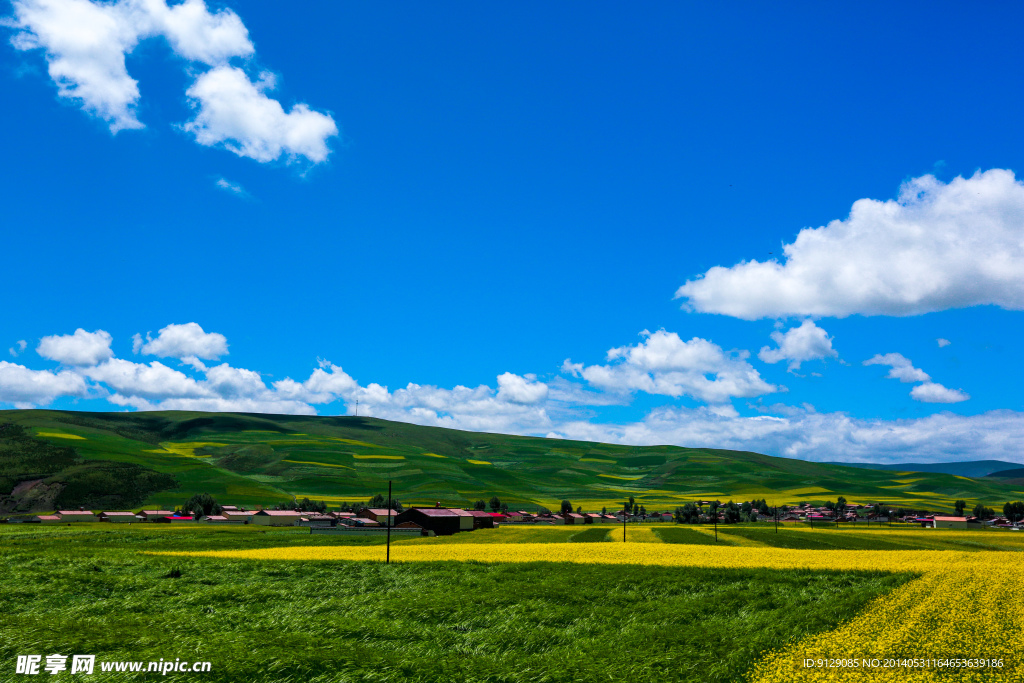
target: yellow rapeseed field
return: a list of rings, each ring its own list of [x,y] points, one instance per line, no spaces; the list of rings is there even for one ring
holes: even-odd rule
[[[861,681],[875,683],[914,683],[936,681],[1024,681],[1024,628],[1024,569],[1021,552],[973,552],[938,550],[795,550],[765,547],[733,547],[655,543],[656,538],[648,529],[634,528],[626,543],[469,543],[392,544],[391,559],[397,561],[557,562],[746,568],[834,570],[866,570],[915,573],[921,576],[869,605],[858,617],[827,632],[795,643],[778,652],[766,653],[750,673],[752,683],[788,683],[792,681]],[[166,554],[261,560],[383,560],[383,546],[298,547]],[[985,669],[962,666],[977,659],[998,659],[1003,666]]]

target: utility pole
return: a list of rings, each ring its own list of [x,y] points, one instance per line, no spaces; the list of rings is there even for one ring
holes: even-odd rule
[[[357,398],[356,403],[356,412],[355,414],[358,418],[359,412],[359,402]]]
[[[391,514],[392,510],[392,481],[389,479],[389,492],[387,504],[388,508],[386,512],[387,526],[387,541],[386,560],[386,564],[389,564],[390,560],[390,532],[393,521]]]
[[[626,540],[626,528],[627,514],[624,508],[623,517],[623,541],[625,544]]]
[[[718,542],[717,527],[717,504],[713,504],[712,508],[713,512],[714,531],[715,535],[715,539],[716,543]]]
[[[778,532],[778,510],[777,506],[774,506],[775,529],[776,535]]]

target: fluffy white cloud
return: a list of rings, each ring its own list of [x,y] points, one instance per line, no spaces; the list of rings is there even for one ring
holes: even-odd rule
[[[56,335],[43,337],[37,348],[37,353],[42,357],[71,366],[85,366],[94,365],[112,357],[113,353],[110,347],[112,340],[111,335],[102,329],[91,333],[79,328],[71,335]]]
[[[950,389],[940,384],[931,382],[927,382],[911,389],[911,396],[916,400],[929,403],[956,403],[968,400],[970,396],[961,390]]]
[[[8,24],[18,30],[11,43],[19,50],[44,49],[46,54],[49,74],[58,88],[58,96],[78,101],[87,112],[107,122],[112,132],[143,127],[136,117],[135,107],[139,97],[138,83],[127,74],[124,56],[133,49],[139,40],[139,28],[131,18],[124,4],[100,4],[84,0],[14,0],[14,19]]]
[[[299,401],[278,400],[273,398],[268,399],[211,397],[207,398],[171,398],[155,403],[139,397],[125,396],[114,394],[108,400],[115,404],[134,408],[141,411],[164,410],[173,410],[207,412],[239,412],[273,414],[316,415],[315,409],[308,405]]]
[[[122,4],[132,13],[135,23],[144,29],[144,35],[163,35],[177,55],[191,61],[212,65],[224,63],[233,57],[245,57],[253,54],[254,48],[248,36],[248,31],[239,17],[228,7],[211,14],[203,0],[189,0],[170,6],[163,0],[122,0]]]
[[[88,391],[84,378],[69,369],[58,372],[32,370],[24,366],[0,360],[0,403],[11,403],[20,408],[29,408],[50,403],[55,399],[62,396],[84,397]]]
[[[268,391],[258,372],[240,368],[234,368],[225,363],[206,370],[206,379],[201,383],[210,393],[219,397],[231,399],[259,396]]]
[[[112,132],[144,127],[135,114],[140,92],[137,83],[127,72],[125,58],[142,39],[163,35],[175,52],[186,59],[211,64],[221,63],[231,57],[250,55],[253,49],[241,20],[229,8],[210,14],[202,0],[191,0],[169,7],[164,0],[123,0],[112,3],[100,3],[87,0],[14,0],[14,18],[7,24],[18,30],[12,42],[20,50],[44,49],[50,76],[57,85],[59,96],[80,102],[83,109],[107,122]]]
[[[678,397],[686,395],[708,402],[725,402],[734,397],[752,397],[779,391],[778,387],[768,384],[746,360],[747,352],[731,355],[712,342],[696,337],[686,343],[676,334],[660,330],[654,333],[643,332],[645,340],[638,345],[613,348],[607,354],[608,365],[585,366],[565,360],[562,370],[582,377],[594,387],[610,392],[642,392]]]
[[[167,367],[158,361],[154,361],[147,365],[134,363],[123,359],[113,358],[103,363],[91,368],[83,368],[80,372],[94,381],[101,382],[123,395],[135,396],[150,399],[160,399],[172,397],[205,397],[209,393],[194,379],[177,370]]]
[[[456,429],[510,433],[543,433],[551,428],[552,422],[544,405],[519,403],[499,398],[494,389],[484,386],[473,388],[461,386],[447,389],[410,383],[404,388],[391,392],[385,387],[372,383],[349,397],[346,401],[350,414],[354,411],[354,400],[359,399],[359,414],[431,426],[441,426]]]
[[[325,360],[320,360],[320,367],[314,370],[309,379],[301,383],[288,378],[273,383],[274,390],[279,395],[286,398],[314,404],[328,403],[338,399],[356,395],[359,389],[359,384],[340,367]]]
[[[504,401],[523,404],[534,404],[544,401],[548,396],[548,388],[546,384],[536,381],[536,375],[521,376],[507,372],[497,377],[498,388],[497,399]]]
[[[878,354],[867,360],[863,361],[863,365],[884,365],[891,366],[886,378],[897,379],[903,383],[922,382],[930,381],[930,376],[922,370],[914,367],[911,361],[899,353],[889,353],[885,354]]]
[[[954,390],[937,383],[932,382],[930,376],[922,370],[914,367],[911,361],[898,353],[879,354],[863,362],[864,365],[890,365],[890,370],[886,376],[893,379],[897,379],[905,383],[922,382],[911,390],[910,395],[914,400],[929,403],[955,403],[968,400],[970,396],[961,390]]]
[[[717,266],[679,288],[675,296],[687,299],[685,306],[698,311],[718,313],[745,319],[793,316],[847,316],[852,314],[904,316],[991,303],[1011,310],[1024,310],[1024,185],[1008,170],[994,169],[944,183],[929,174],[903,184],[898,200],[861,199],[853,204],[849,217],[815,229],[802,229],[793,243],[784,246],[785,261],[744,261],[732,267]]]
[[[777,345],[775,349],[765,346],[759,351],[758,356],[761,360],[767,363],[775,363],[785,360],[789,361],[788,370],[793,371],[799,369],[802,362],[839,356],[832,346],[832,338],[828,337],[826,331],[819,327],[811,320],[806,320],[798,327],[794,327],[783,333],[779,331],[772,332],[770,336]]]
[[[923,418],[898,420],[862,420],[840,413],[818,413],[791,408],[787,416],[732,417],[716,415],[709,409],[662,408],[651,412],[643,421],[618,425],[580,421],[561,424],[548,435],[553,437],[638,445],[674,445],[744,450],[817,461],[841,460],[851,462],[936,462],[972,459],[996,459],[1024,463],[1024,413],[1003,410],[968,416],[942,413]]]
[[[331,116],[311,110],[306,104],[295,104],[287,114],[278,101],[268,97],[265,93],[274,89],[276,80],[266,71],[255,84],[240,68],[224,65],[214,68],[198,77],[186,93],[197,111],[194,119],[184,125],[184,129],[192,133],[200,144],[208,146],[220,145],[240,156],[251,158],[261,162],[273,161],[284,155],[290,158],[304,157],[313,162],[323,162],[330,152],[326,140],[339,132]]]
[[[183,125],[201,145],[220,145],[237,154],[264,162],[274,160],[283,154],[290,158],[304,157],[313,162],[322,162],[328,155],[327,139],[337,134],[337,127],[331,116],[311,110],[306,104],[296,104],[286,114],[280,103],[264,94],[274,88],[274,78],[266,73],[254,84],[242,69],[229,65],[229,59],[250,57],[255,51],[239,15],[226,8],[211,13],[203,0],[188,0],[169,6],[166,0],[121,0],[105,3],[88,0],[13,0],[14,16],[4,23],[16,31],[12,44],[19,50],[44,49],[51,77],[58,87],[58,95],[78,102],[85,111],[107,122],[112,132],[145,127],[136,117],[140,94],[137,81],[128,74],[124,60],[141,40],[163,36],[177,57],[213,67],[200,75],[186,92],[197,112],[194,119]]]
[[[151,339],[147,333],[147,341],[143,343],[141,335],[134,335],[133,350],[137,353],[189,360],[189,364],[198,359],[215,359],[228,354],[228,344],[225,336],[218,333],[208,333],[196,322],[181,324],[171,324],[161,329],[155,339]]]
[[[939,347],[942,348],[951,344],[951,343],[953,343],[946,339],[942,338],[937,338],[936,341]]]

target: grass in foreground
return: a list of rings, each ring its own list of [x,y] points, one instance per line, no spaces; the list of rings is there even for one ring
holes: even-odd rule
[[[265,562],[141,554],[139,550],[206,551],[267,547],[292,548],[333,537],[298,534],[291,530],[224,529],[157,530],[140,526],[129,529],[62,528],[0,531],[0,553],[6,572],[0,587],[0,657],[10,663],[19,654],[96,654],[99,660],[153,660],[175,658],[212,661],[213,669],[203,681],[270,683],[493,681],[499,683],[584,680],[675,681],[736,681],[748,671],[760,654],[852,618],[873,599],[905,583],[912,575],[869,572],[788,571],[542,563],[528,564],[331,562]],[[592,542],[541,545],[578,551],[613,545],[600,542],[607,529],[552,531],[556,539]],[[360,539],[346,549],[382,551],[375,539]],[[107,680],[143,680],[144,674],[96,674]],[[75,680],[65,673],[47,680]],[[198,674],[177,674],[181,681]]]
[[[906,581],[906,577],[881,573],[781,572],[762,570],[676,570],[661,567],[464,564],[296,563],[218,562],[210,559],[146,558],[117,553],[54,563],[55,557],[5,557],[16,578],[0,588],[8,616],[0,627],[0,652],[9,661],[23,653],[93,653],[104,659],[152,660],[177,657],[213,661],[213,671],[202,680],[267,682],[498,681],[737,681],[762,651],[782,646],[791,639],[824,630],[852,617],[872,599]],[[181,578],[166,578],[176,569]]]

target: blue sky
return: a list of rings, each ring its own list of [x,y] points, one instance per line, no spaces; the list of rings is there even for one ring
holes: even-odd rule
[[[1018,349],[1024,322],[1024,191],[1022,172],[1020,7],[921,3],[853,7],[575,3],[488,6],[313,3],[297,9],[270,3],[173,3],[157,0],[18,0],[3,7],[2,86],[5,316],[0,317],[0,407],[54,407],[87,410],[207,409],[332,414],[363,414],[460,428],[624,442],[738,448],[819,460],[947,460],[997,458],[1024,462],[1024,369]]]

